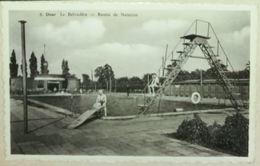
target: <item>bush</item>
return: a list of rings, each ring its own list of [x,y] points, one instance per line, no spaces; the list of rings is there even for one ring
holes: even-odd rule
[[[245,118],[245,117],[238,113],[232,116],[228,116],[225,121],[225,123],[221,128],[220,132],[215,135],[217,135],[217,139],[215,143],[216,146],[222,149],[224,149],[229,150],[242,156],[247,156],[248,154],[248,141],[249,135],[248,131],[249,127],[249,120]]]
[[[217,140],[219,135],[221,131],[222,126],[219,124],[215,122],[214,121],[213,125],[208,126],[208,130],[210,135],[209,145],[213,147],[217,147],[217,142],[218,142]]]
[[[227,117],[223,126],[214,122],[214,124],[207,127],[207,124],[200,119],[197,114],[194,119],[188,120],[184,120],[178,128],[177,130],[176,137],[183,140],[193,143],[197,143],[211,147],[222,149],[236,154],[240,156],[248,156],[248,137],[249,120],[242,115],[238,113]]]
[[[206,123],[204,122],[199,118],[193,118],[195,119],[188,120],[184,120],[178,128],[177,131],[176,136],[180,139],[181,139],[194,143],[203,144],[207,144],[210,137],[208,129]]]

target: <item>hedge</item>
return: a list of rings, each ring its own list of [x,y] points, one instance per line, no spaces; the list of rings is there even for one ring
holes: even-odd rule
[[[216,148],[224,150],[239,156],[248,156],[248,138],[249,120],[239,113],[234,114],[234,115],[226,117],[224,125],[217,124],[215,121],[213,125],[206,126],[208,125],[199,118],[198,114],[192,119],[188,120],[184,120],[180,125],[177,130],[176,137],[179,139],[187,141],[193,143],[204,145],[212,148]]]

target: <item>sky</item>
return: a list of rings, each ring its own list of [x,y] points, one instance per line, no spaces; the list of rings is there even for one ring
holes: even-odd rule
[[[21,32],[18,20],[26,20],[26,50],[27,62],[33,50],[38,60],[38,70],[40,70],[40,57],[44,51],[44,44],[46,45],[45,52],[45,57],[49,64],[49,70],[51,74],[62,74],[61,65],[62,59],[66,59],[69,63],[70,73],[75,75],[80,78],[82,74],[89,74],[99,66],[107,64],[111,65],[116,78],[126,76],[130,77],[135,76],[141,77],[146,73],[152,73],[157,72],[162,63],[162,58],[165,54],[166,46],[168,43],[168,53],[169,55],[182,36],[184,34],[195,19],[199,19],[209,21],[213,27],[235,70],[239,70],[244,69],[246,64],[249,60],[250,54],[250,13],[247,11],[210,11],[174,10],[116,11],[62,11],[64,14],[73,13],[94,13],[94,16],[59,16],[61,11],[51,11],[46,13],[56,13],[56,16],[45,16],[46,12],[38,11],[10,11],[9,16],[9,27],[10,56],[12,50],[15,50],[18,64],[21,64]],[[205,69],[209,68],[207,61],[198,59],[189,59],[183,69],[190,71],[197,69]],[[207,24],[200,23],[197,29],[200,34],[207,34]],[[98,12],[102,13],[119,14],[117,17],[109,16],[97,16]],[[193,54],[197,56],[203,56],[202,52],[197,48]],[[126,13],[134,14],[137,16],[121,16],[121,12]],[[216,40],[212,39],[208,42],[213,46],[216,45]],[[220,54],[220,59],[225,60],[224,56]],[[190,34],[196,29],[192,28]],[[176,51],[183,48],[179,46]],[[178,56],[174,51],[174,57]],[[44,16],[39,16],[41,12]],[[217,51],[215,46],[214,51]]]

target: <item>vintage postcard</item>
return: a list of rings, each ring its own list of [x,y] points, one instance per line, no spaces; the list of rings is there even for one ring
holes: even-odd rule
[[[256,4],[203,4],[153,3],[109,3],[101,2],[97,3],[73,2],[1,2],[1,63],[2,94],[3,102],[2,113],[4,139],[3,152],[5,163],[22,161],[26,162],[39,161],[45,162],[57,160],[61,162],[74,161],[97,163],[135,163],[144,164],[155,163],[220,164],[238,164],[253,165],[256,160],[256,125],[258,120],[256,116],[257,73],[257,50],[259,30]]]

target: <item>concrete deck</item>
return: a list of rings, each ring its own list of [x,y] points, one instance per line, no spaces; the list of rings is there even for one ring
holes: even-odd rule
[[[34,106],[29,106],[29,128],[30,132],[27,134],[23,134],[23,123],[22,119],[23,115],[22,108],[22,101],[11,99],[11,154],[41,154],[84,155],[120,155],[143,156],[230,156],[230,155],[203,147],[198,145],[191,144],[186,142],[171,138],[167,134],[175,132],[179,124],[186,118],[192,117],[192,115],[184,115],[165,117],[145,117],[128,120],[104,120],[98,119],[85,124],[77,129],[66,129],[66,127],[73,119],[70,117],[50,111],[45,108],[41,108]],[[223,123],[226,115],[221,113],[215,114],[201,114],[201,118],[208,123],[212,123],[215,121],[219,123]]]

